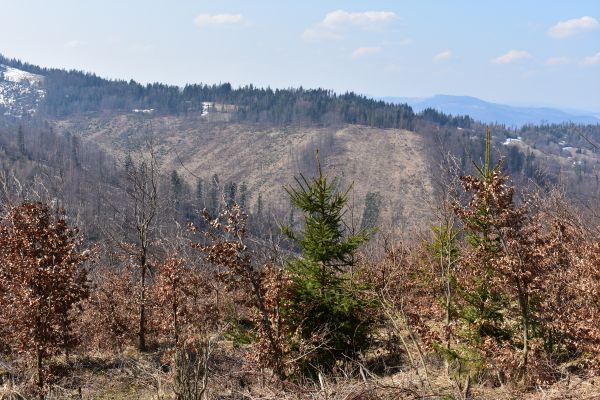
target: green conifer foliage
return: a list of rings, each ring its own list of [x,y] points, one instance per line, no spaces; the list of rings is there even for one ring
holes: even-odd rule
[[[303,175],[296,179],[296,187],[286,188],[293,205],[303,213],[303,228],[297,235],[288,227],[284,228],[284,233],[298,244],[302,253],[301,257],[290,261],[288,265],[290,276],[292,281],[285,311],[285,319],[290,331],[297,335],[294,346],[301,352],[305,352],[300,362],[300,369],[304,374],[313,375],[319,370],[331,370],[339,359],[352,356],[367,346],[372,323],[365,287],[357,283],[354,271],[354,254],[360,244],[369,238],[365,231],[354,234],[348,232],[343,222],[350,187],[344,192],[337,191],[337,178],[330,179],[324,175],[317,159],[318,175],[308,181]]]

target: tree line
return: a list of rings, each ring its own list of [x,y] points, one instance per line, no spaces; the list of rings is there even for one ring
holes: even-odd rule
[[[188,84],[182,88],[175,86],[158,83],[143,85],[135,81],[111,80],[100,78],[94,74],[71,70],[43,68],[0,55],[0,63],[45,76],[44,82],[46,95],[39,114],[51,117],[66,117],[70,115],[93,112],[130,112],[134,109],[152,110],[158,114],[182,115],[202,112],[204,102],[234,105],[233,118],[239,122],[266,123],[279,125],[294,124],[356,124],[382,128],[413,129],[417,120],[429,121],[443,125],[468,127],[473,121],[468,117],[447,115],[430,108],[417,115],[407,104],[396,105],[372,99],[353,92],[338,94],[331,90],[295,88],[283,89],[260,88],[250,85],[234,88],[230,83],[216,84]]]

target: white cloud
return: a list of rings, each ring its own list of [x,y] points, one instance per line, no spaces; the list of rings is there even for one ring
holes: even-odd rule
[[[443,62],[451,59],[453,55],[451,50],[446,50],[434,56],[433,59],[434,62],[437,63]]]
[[[497,64],[508,64],[521,59],[530,58],[531,54],[526,51],[520,50],[511,50],[506,53],[498,57],[491,60],[492,63]]]
[[[303,32],[302,37],[305,41],[317,41],[322,39],[331,40],[339,40],[343,38],[343,37],[340,33],[326,30],[322,29],[318,27],[311,27],[313,28],[308,28]]]
[[[559,39],[566,38],[577,34],[596,29],[600,26],[600,24],[594,17],[584,16],[580,18],[571,19],[564,21],[559,22],[548,30],[548,33],[551,37]]]
[[[68,48],[76,48],[81,46],[84,43],[78,40],[74,39],[75,40],[71,40],[65,43],[64,46]]]
[[[228,14],[201,14],[195,17],[193,21],[196,26],[200,27],[215,26],[232,25],[238,25],[246,22],[245,18],[240,14]]]
[[[352,59],[356,60],[357,59],[367,56],[373,55],[378,53],[381,52],[381,48],[382,47],[379,46],[375,47],[360,47],[354,50],[351,55]]]
[[[349,28],[357,28],[367,30],[379,30],[398,18],[395,12],[385,11],[348,12],[343,10],[337,10],[329,13],[325,16],[323,20],[316,25],[308,28],[303,32],[302,36],[304,40],[312,41],[321,39],[340,40],[343,36],[340,31]]]
[[[600,62],[600,52],[597,53],[591,56],[584,58],[583,63],[585,65],[592,65],[599,64]]]
[[[152,52],[157,47],[153,44],[149,43],[137,43],[132,45],[132,49],[136,51],[144,52],[145,53]]]
[[[388,24],[390,22],[397,18],[395,12],[383,11],[372,11],[351,13],[341,10],[337,10],[327,14],[324,19],[319,25],[324,28],[329,29],[336,29],[346,25],[358,26],[365,28],[373,28]]]
[[[553,66],[557,65],[561,65],[570,64],[571,62],[572,61],[568,58],[564,57],[550,57],[545,61],[545,65]]]

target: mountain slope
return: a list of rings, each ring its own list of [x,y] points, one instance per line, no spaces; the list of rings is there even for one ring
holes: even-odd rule
[[[258,209],[258,197],[262,197],[265,209],[281,220],[289,217],[290,205],[283,186],[293,183],[293,177],[301,173],[310,176],[315,172],[315,149],[320,149],[322,162],[332,174],[339,176],[343,187],[355,182],[352,197],[354,221],[360,223],[367,195],[382,200],[378,222],[398,226],[427,227],[432,214],[434,173],[442,157],[449,153],[456,157],[462,173],[468,173],[472,162],[481,158],[485,127],[469,118],[448,116],[431,110],[416,115],[410,106],[397,106],[350,93],[338,94],[322,89],[296,89],[276,90],[255,88],[251,86],[235,89],[228,84],[214,85],[189,85],[184,88],[159,84],[144,86],[134,82],[113,81],[80,72],[39,68],[13,60],[3,68],[5,86],[29,91],[23,97],[13,96],[10,104],[17,117],[20,110],[38,110],[31,122],[71,139],[73,153],[79,138],[97,144],[121,160],[151,136],[163,162],[165,175],[175,170],[185,178],[191,188],[199,177],[209,186],[218,175],[222,190],[229,183],[247,186],[252,196],[247,203],[251,211]],[[600,126],[561,125],[526,126],[517,132],[495,125],[492,135],[495,160],[508,155],[507,170],[515,179],[533,179],[537,185],[560,182],[569,185],[571,191],[590,192],[588,183],[600,172],[600,157],[586,151],[581,132],[593,140],[600,140]],[[501,108],[510,117],[515,111],[472,98],[440,95],[435,102],[422,103],[421,107],[448,104],[451,112],[457,112],[461,107],[488,117]],[[27,99],[38,99],[36,103],[27,103]],[[26,155],[22,150],[14,157]]]
[[[486,123],[498,123],[513,126],[519,126],[530,124],[572,122],[576,123],[593,124],[600,123],[600,118],[582,113],[569,112],[553,108],[521,107],[500,104],[489,102],[470,96],[437,95],[432,97],[423,99],[419,98],[387,97],[382,99],[394,103],[405,103],[409,105],[417,112],[430,108],[452,115],[468,115],[474,119]]]
[[[216,123],[199,116],[177,117],[149,117],[137,115],[122,115],[115,117],[83,117],[57,121],[54,126],[57,132],[78,132],[85,139],[94,141],[122,160],[127,151],[134,150],[141,141],[146,139],[145,133],[151,130],[157,150],[164,164],[164,171],[176,170],[192,184],[198,176],[209,183],[213,174],[217,174],[222,184],[229,182],[246,183],[251,193],[250,208],[255,209],[259,194],[274,213],[289,209],[289,200],[282,187],[293,183],[293,176],[303,172],[309,176],[314,173],[314,149],[319,148],[323,164],[328,172],[338,176],[342,187],[355,183],[351,195],[356,223],[360,223],[365,197],[368,192],[379,192],[383,199],[379,223],[405,224],[411,226],[421,225],[430,218],[432,210],[423,205],[431,203],[433,192],[427,158],[426,143],[422,137],[410,131],[394,129],[381,129],[350,125],[338,128],[294,127],[262,127],[254,125]]]

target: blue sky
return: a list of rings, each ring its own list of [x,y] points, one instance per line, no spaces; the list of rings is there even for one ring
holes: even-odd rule
[[[249,84],[276,87],[322,87],[342,92],[349,90],[375,96],[429,96],[437,93],[476,96],[486,100],[522,105],[548,105],[600,111],[600,1],[332,1],[297,1],[173,0],[169,1],[107,0],[1,0],[0,53],[44,66],[71,68],[94,72],[101,76],[149,82],[157,81],[180,85],[190,82]]]

